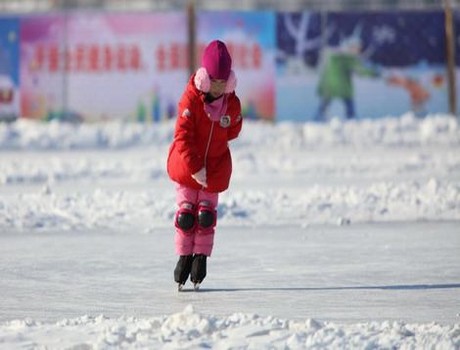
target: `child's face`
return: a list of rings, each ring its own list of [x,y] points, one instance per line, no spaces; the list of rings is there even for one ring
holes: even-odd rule
[[[222,79],[211,79],[211,84],[209,94],[210,92],[211,96],[215,98],[220,96],[224,93],[227,81]]]

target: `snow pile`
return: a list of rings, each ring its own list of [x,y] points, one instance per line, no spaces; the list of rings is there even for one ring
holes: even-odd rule
[[[377,183],[365,187],[349,186],[319,186],[305,187],[301,192],[273,190],[231,193],[221,203],[220,208],[222,217],[220,222],[228,224],[254,224],[267,223],[273,225],[293,224],[303,226],[310,224],[346,224],[360,222],[402,221],[433,220],[460,220],[460,185],[451,183],[441,183],[432,177],[427,182]]]
[[[341,186],[335,187],[315,186],[305,189],[301,192],[277,190],[255,191],[233,191],[223,196],[218,209],[219,225],[225,226],[232,225],[252,226],[262,224],[267,225],[293,225],[304,226],[312,224],[345,224],[363,222],[435,220],[460,220],[460,184],[440,183],[433,178],[426,182],[390,183],[377,183],[364,188]],[[45,186],[37,193],[24,194],[0,199],[0,227],[9,227],[22,230],[39,229],[79,230],[95,228],[117,228],[137,227],[140,222],[144,227],[143,232],[170,226],[175,212],[173,189],[160,195],[154,191],[131,192],[123,191],[111,191],[97,189],[89,193],[53,193],[49,186]]]
[[[159,145],[163,144],[169,141],[172,136],[172,130],[171,123],[153,126],[145,124],[114,122],[109,122],[101,124],[79,124],[61,123],[57,121],[46,123],[38,122],[25,119],[21,119],[12,124],[0,124],[0,149],[27,149],[31,150],[46,149],[91,149],[122,148],[152,144]]]
[[[409,114],[401,117],[345,122],[335,119],[326,124],[295,124],[291,123],[269,124],[247,122],[239,139],[232,143],[234,166],[233,180],[230,189],[221,196],[219,211],[219,225],[274,225],[345,224],[363,222],[414,220],[460,220],[460,154],[456,151],[460,143],[460,130],[456,119],[448,116],[431,116],[420,121]],[[0,168],[0,181],[6,193],[0,197],[0,227],[19,229],[52,229],[70,230],[129,227],[141,222],[146,232],[170,225],[175,210],[173,189],[165,170],[166,159],[173,132],[174,122],[155,125],[112,123],[74,125],[57,123],[43,124],[21,120],[13,124],[0,124],[0,148],[3,152]]]
[[[227,317],[206,316],[196,312],[190,304],[180,313],[165,316],[142,319],[127,317],[112,319],[101,316],[95,317],[85,316],[74,319],[64,319],[56,323],[42,323],[30,319],[9,321],[0,324],[0,345],[9,349],[29,347],[33,344],[49,349],[98,349],[131,348],[178,349],[189,348],[238,349],[273,349],[376,348],[398,348],[415,349],[420,348],[443,349],[457,349],[460,345],[460,325],[444,326],[437,324],[408,324],[401,322],[375,322],[349,325],[324,322],[308,319],[303,322],[279,319],[272,317],[262,317],[255,314],[233,314]]]
[[[287,122],[276,124],[263,124],[249,121],[245,122],[245,131],[237,144],[245,147],[254,145],[258,147],[267,146],[277,149],[289,150],[293,148],[306,147],[333,146],[347,144],[360,146],[371,145],[401,146],[434,144],[453,145],[460,145],[460,130],[457,119],[447,115],[433,115],[421,120],[409,113],[398,118],[388,117],[375,120],[369,120],[343,121],[336,118],[325,124],[306,123],[300,124]],[[54,121],[47,124],[22,119],[12,124],[0,124],[0,149],[27,149],[31,150],[46,149],[88,149],[125,148],[150,145],[158,147],[169,143],[172,137],[174,120],[159,125],[113,122],[98,124],[84,124],[78,125],[61,123]]]

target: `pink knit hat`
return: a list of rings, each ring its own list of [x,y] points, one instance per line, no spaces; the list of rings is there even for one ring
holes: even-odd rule
[[[218,40],[214,40],[205,48],[202,59],[202,65],[206,70],[211,79],[219,79],[228,80],[231,71],[232,61],[231,57],[228,51],[226,46],[223,42]]]

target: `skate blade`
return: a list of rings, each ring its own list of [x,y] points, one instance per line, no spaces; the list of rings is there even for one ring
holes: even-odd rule
[[[200,283],[195,283],[194,286],[194,290],[197,291],[200,289]]]
[[[184,285],[185,284],[178,284],[178,292],[179,292],[183,291]]]

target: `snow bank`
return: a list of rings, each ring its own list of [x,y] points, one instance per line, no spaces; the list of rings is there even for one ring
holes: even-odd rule
[[[428,144],[460,145],[460,130],[457,119],[447,115],[432,115],[424,119],[418,119],[409,113],[398,118],[388,117],[375,120],[369,120],[343,121],[336,118],[325,124],[306,123],[302,124],[285,122],[277,124],[265,124],[247,121],[239,145],[244,146],[254,145],[258,147],[265,146],[287,150],[294,148],[309,146],[313,147],[341,145],[345,144],[360,145],[379,145],[402,146]],[[169,143],[172,137],[174,121],[160,124],[143,124],[112,122],[101,124],[69,124],[56,122],[44,123],[22,119],[12,124],[0,124],[0,149],[27,149],[31,150],[46,149],[88,149],[125,148],[149,145],[161,146]]]
[[[336,324],[308,319],[303,322],[279,319],[272,317],[261,317],[255,314],[233,314],[227,317],[206,316],[196,312],[190,304],[180,313],[165,316],[142,319],[127,317],[112,319],[101,316],[95,317],[85,316],[73,319],[64,319],[56,323],[43,323],[29,319],[8,321],[0,325],[0,345],[9,349],[22,348],[30,346],[53,349],[61,348],[86,349],[139,348],[171,349],[200,348],[227,349],[284,349],[288,348],[301,349],[387,348],[416,349],[420,348],[441,349],[457,349],[460,345],[460,324],[444,326],[435,323],[425,324],[408,324],[401,322],[375,322],[355,324]]]
[[[0,149],[34,150],[83,149],[94,149],[123,148],[146,145],[150,144],[159,145],[167,143],[172,136],[172,123],[166,124],[154,125],[131,123],[113,122],[109,122],[101,124],[79,124],[61,123],[57,121],[46,123],[33,121],[25,119],[21,119],[16,122],[11,124],[0,124]]]
[[[270,124],[247,122],[239,139],[232,143],[234,170],[231,188],[221,196],[219,210],[219,225],[278,225],[343,224],[381,221],[460,220],[460,130],[456,118],[434,115],[421,120],[408,114],[400,117],[346,122],[336,119],[326,124],[298,124],[290,123]],[[174,128],[174,122],[155,125],[114,123],[73,125],[54,122],[47,124],[21,120],[13,124],[0,124],[0,148],[3,152],[0,168],[0,227],[24,230],[45,229],[75,230],[93,228],[122,228],[141,223],[145,232],[170,226],[175,210],[173,189],[165,170],[166,159]]]
[[[444,183],[432,178],[426,182],[378,183],[362,188],[351,186],[339,186],[335,187],[321,186],[306,187],[301,192],[272,189],[252,191],[233,191],[222,196],[218,210],[219,226],[293,225],[304,226],[314,224],[346,224],[364,222],[438,220],[460,220],[460,184]],[[0,198],[0,227],[24,230],[45,229],[55,229],[71,231],[96,228],[121,229],[143,225],[143,233],[170,226],[175,212],[174,195],[172,188],[169,192],[151,191],[135,192],[97,189],[88,193],[56,193],[48,186],[44,186],[39,192],[23,194],[7,198]]]

